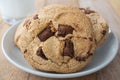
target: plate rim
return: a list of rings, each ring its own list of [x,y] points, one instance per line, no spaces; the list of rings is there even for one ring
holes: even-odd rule
[[[60,74],[48,73],[39,71],[39,72],[31,70],[32,69],[27,69],[26,67],[22,66],[19,64],[18,64],[8,56],[4,48],[4,44],[5,38],[7,34],[12,28],[17,27],[19,27],[16,25],[18,25],[22,22],[20,21],[11,26],[10,27],[4,34],[2,37],[1,45],[2,47],[2,51],[5,56],[6,57],[8,61],[21,70],[22,70],[29,73],[40,76],[44,77],[53,78],[71,78],[84,76],[98,71],[99,70],[105,67],[114,59],[117,54],[119,47],[119,42],[117,37],[114,32],[110,32],[113,33],[114,36],[116,41],[118,44],[116,45],[117,47],[115,53],[111,58],[111,59],[107,61],[107,62],[102,65],[96,67],[96,68],[88,70],[88,71],[83,72],[79,72],[66,74]]]

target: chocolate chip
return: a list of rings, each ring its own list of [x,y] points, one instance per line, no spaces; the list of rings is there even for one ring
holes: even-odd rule
[[[104,36],[106,34],[106,30],[103,30],[102,33]]]
[[[97,42],[96,38],[95,41],[96,42]]]
[[[85,10],[85,8],[78,8],[81,10]]]
[[[38,49],[36,54],[38,55],[36,56],[39,56],[46,60],[48,60],[48,59],[44,54],[44,53],[40,47],[39,49]]]
[[[86,61],[86,58],[88,57],[84,56],[82,57],[76,57],[75,59],[78,61]]]
[[[88,57],[89,56],[93,55],[93,53],[88,53]]]
[[[87,53],[87,57],[88,57],[93,55],[94,54],[90,52],[90,49]]]
[[[24,53],[26,53],[28,51],[25,49]]]
[[[68,34],[72,34],[73,32],[73,28],[69,25],[59,24],[58,27],[58,34],[56,35],[64,37]]]
[[[95,11],[83,8],[78,8],[81,10],[86,14],[95,13]]]
[[[92,47],[91,45],[86,55],[82,56],[78,56],[74,58],[78,61],[87,61],[85,60],[94,54],[90,52],[90,51]]]
[[[74,58],[78,61],[86,61],[86,59],[93,55],[93,53],[89,53],[89,51],[85,56],[81,56],[80,57],[78,56]]]
[[[85,60],[94,54],[92,53],[90,53],[89,50],[85,56],[78,56],[74,58],[78,61],[87,61]]]
[[[55,34],[55,32],[52,32],[51,27],[48,26],[48,27],[44,29],[41,33],[38,34],[38,38],[42,41],[48,40],[47,39]]]
[[[63,56],[68,56],[72,58],[73,56],[74,58],[74,48],[73,44],[71,40],[66,40],[65,43],[63,50]]]
[[[84,14],[85,13],[86,14],[95,13],[95,11],[89,10],[85,10]]]
[[[33,18],[34,20],[39,19],[38,16],[38,14],[36,14]]]
[[[83,37],[83,39],[88,39],[85,37]]]
[[[89,37],[89,40],[92,41],[93,41],[93,38]]]

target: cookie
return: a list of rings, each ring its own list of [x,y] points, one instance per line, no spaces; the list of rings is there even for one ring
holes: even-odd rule
[[[31,65],[36,69],[43,71],[51,72],[64,73],[70,73],[79,71],[87,65],[91,60],[94,54],[94,49],[95,51],[96,46],[93,29],[92,24],[89,18],[82,12],[76,7],[68,6],[52,5],[54,6],[50,6],[43,8],[44,9],[38,12],[40,13],[35,14],[28,18],[26,18],[17,30],[15,36],[15,43],[21,50],[25,58],[28,62]],[[21,29],[23,30],[18,30]]]
[[[90,8],[84,9],[85,8],[80,8],[81,11],[85,13],[87,17],[89,17],[92,23],[95,37],[96,42],[97,46],[99,46],[103,44],[107,38],[109,33],[109,28],[106,21],[104,21],[106,20],[102,17],[103,16],[98,13],[94,11],[89,9]]]

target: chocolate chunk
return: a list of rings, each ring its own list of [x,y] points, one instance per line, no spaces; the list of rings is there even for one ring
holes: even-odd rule
[[[90,45],[90,47],[87,53],[88,55],[87,54],[88,57],[94,54],[92,52],[91,54],[92,45]]]
[[[85,13],[86,14],[95,13],[95,11],[89,10],[85,10],[84,14]]]
[[[92,46],[91,46],[88,51],[86,55],[82,56],[78,56],[74,58],[78,61],[87,61],[85,60],[94,54],[90,52]]]
[[[75,59],[78,61],[86,61],[87,57],[85,56],[81,57],[76,57]]]
[[[78,8],[81,10],[85,10],[85,8]]]
[[[83,37],[83,39],[88,39],[85,37]]]
[[[58,27],[58,34],[56,35],[64,37],[68,34],[72,34],[74,29],[69,25],[59,24]]]
[[[38,38],[42,41],[48,40],[47,39],[55,34],[55,32],[52,32],[51,27],[48,26],[48,27],[44,29],[41,33],[38,34]]]
[[[36,14],[33,18],[34,20],[39,19],[38,16],[38,14]]]
[[[87,57],[92,56],[94,54],[90,52],[91,49],[91,47],[87,53]]]
[[[74,48],[73,44],[71,40],[66,40],[65,43],[63,50],[63,56],[68,56],[72,58],[73,56],[74,58]]]
[[[86,14],[95,13],[95,11],[83,8],[78,8],[81,10]]]
[[[84,56],[82,56],[78,57],[78,56],[74,58],[78,61],[86,61],[86,59],[93,55],[93,53],[89,53],[89,52]]]
[[[27,51],[27,49],[25,49],[24,53],[28,52]]]
[[[106,30],[103,30],[102,33],[104,36],[106,34]]]
[[[88,56],[92,56],[94,54],[92,53],[88,53]]]
[[[91,37],[88,38],[90,39],[88,40],[93,41],[93,38]]]
[[[44,54],[44,53],[41,48],[39,48],[36,54],[38,55],[36,56],[39,56],[46,60],[48,60],[48,59]]]

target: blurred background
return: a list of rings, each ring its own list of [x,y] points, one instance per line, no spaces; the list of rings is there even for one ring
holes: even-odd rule
[[[24,18],[29,15],[30,15],[34,12],[39,10],[45,6],[47,5],[54,4],[63,4],[76,6],[80,7],[78,6],[87,7],[88,7],[88,5],[92,8],[94,9],[94,4],[90,2],[94,2],[97,0],[0,0],[0,15],[4,21],[10,23],[8,24],[12,24],[19,20],[23,19]],[[119,11],[120,4],[120,0],[108,0],[108,1],[113,7],[117,13],[119,16],[120,14],[120,9]]]

